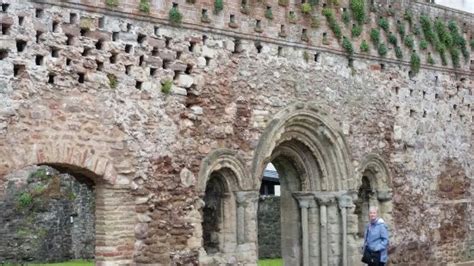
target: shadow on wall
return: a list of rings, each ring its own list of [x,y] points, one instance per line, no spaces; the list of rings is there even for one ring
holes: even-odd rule
[[[7,176],[3,195],[0,201],[0,234],[2,241],[0,241],[0,261],[19,263],[34,261],[39,262],[59,262],[74,259],[93,259],[95,251],[95,200],[93,190],[93,183],[83,177],[75,177],[47,166],[31,166],[15,172]]]

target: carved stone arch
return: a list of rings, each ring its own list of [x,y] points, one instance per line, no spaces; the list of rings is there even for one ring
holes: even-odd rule
[[[212,173],[222,170],[227,172],[226,179],[223,181],[227,184],[229,191],[247,190],[250,188],[251,182],[247,171],[244,165],[243,160],[237,153],[238,152],[225,148],[215,150],[203,159],[198,176],[197,189],[198,193],[204,193],[208,181]]]
[[[218,149],[211,152],[201,163],[196,190],[202,196],[204,205],[199,210],[200,218],[202,222],[198,227],[198,234],[201,238],[201,249],[199,261],[201,265],[214,265],[219,262],[226,262],[230,263],[234,261],[240,256],[239,260],[244,260],[248,255],[242,252],[238,252],[239,244],[243,244],[243,240],[238,240],[245,234],[244,230],[238,228],[244,227],[243,221],[239,221],[239,215],[243,217],[245,214],[238,210],[238,206],[242,205],[240,201],[242,191],[250,189],[252,183],[247,170],[246,170],[242,159],[235,151],[228,149]]]
[[[13,149],[4,149],[0,151],[0,157],[1,161],[0,168],[0,175],[20,169],[30,165],[39,165],[44,164],[58,167],[67,168],[72,174],[77,173],[84,174],[90,178],[96,183],[104,183],[113,186],[119,183],[123,185],[128,185],[129,183],[127,179],[122,178],[118,181],[118,176],[112,162],[104,156],[102,156],[93,149],[80,146],[74,143],[61,142],[59,143],[52,143],[39,145],[37,144],[20,146]]]
[[[0,150],[0,179],[4,178],[7,174],[33,165],[47,165],[70,174],[84,176],[94,182],[95,202],[96,206],[95,211],[96,222],[95,227],[96,242],[95,247],[95,260],[97,265],[107,265],[128,264],[132,263],[133,259],[135,236],[132,228],[135,224],[135,201],[129,190],[130,186],[130,179],[118,175],[112,161],[94,149],[85,147],[74,142],[66,142],[62,141],[54,143],[34,144],[26,144],[13,147],[8,147]],[[117,208],[121,210],[121,216],[116,215]],[[113,223],[114,227],[122,229],[111,229],[109,223]]]
[[[313,157],[317,160],[322,174],[321,179],[326,180],[327,185],[322,184],[321,189],[328,190],[355,189],[354,182],[352,182],[353,175],[349,150],[341,131],[327,113],[319,108],[317,103],[311,102],[305,103],[299,102],[291,105],[276,114],[262,134],[254,155],[251,174],[254,180],[254,188],[258,189],[265,166],[270,162],[273,153],[276,147],[284,140],[288,140],[292,139],[300,142],[306,146],[311,150]],[[311,180],[311,185],[320,181],[317,180]]]
[[[359,166],[356,171],[358,176],[357,181],[357,187],[361,186],[362,178],[367,171],[372,174],[368,177],[370,181],[372,188],[377,191],[389,191],[391,188],[391,176],[388,168],[382,157],[374,153],[370,153],[363,158]]]

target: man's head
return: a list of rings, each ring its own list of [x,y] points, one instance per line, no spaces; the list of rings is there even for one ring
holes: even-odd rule
[[[378,208],[375,206],[371,206],[369,209],[369,218],[370,222],[375,222],[377,220],[378,216]]]

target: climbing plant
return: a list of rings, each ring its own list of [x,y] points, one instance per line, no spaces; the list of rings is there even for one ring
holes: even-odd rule
[[[388,51],[386,45],[384,43],[380,43],[378,46],[378,53],[380,56],[384,56],[386,55]]]
[[[412,35],[407,35],[404,40],[404,42],[405,46],[411,49],[414,47],[414,40]]]
[[[312,7],[310,3],[305,3],[301,4],[301,12],[304,14],[310,14],[312,10]]]
[[[388,41],[389,43],[395,45],[393,46],[397,46],[397,39],[396,35],[390,32],[388,36]]]
[[[348,25],[350,21],[350,15],[348,10],[344,10],[342,14],[342,19],[345,25]]]
[[[428,42],[424,39],[422,39],[419,43],[419,48],[422,50],[426,50],[428,46]]]
[[[401,47],[397,46],[395,48],[395,54],[398,59],[402,59],[403,57],[403,53]]]
[[[363,0],[350,0],[350,6],[354,20],[358,22],[359,24],[363,24],[365,20],[365,1]]]
[[[413,76],[414,75],[418,73],[420,68],[420,58],[416,52],[417,51],[413,51],[410,60],[410,65]]]
[[[411,11],[409,10],[405,10],[404,17],[404,18],[409,24],[411,28],[413,21],[413,15]]]
[[[360,51],[365,53],[369,51],[369,46],[366,41],[367,40],[363,40],[361,43],[360,47]]]
[[[220,13],[223,9],[224,7],[223,0],[215,0],[214,3],[214,13],[216,14]]]
[[[150,12],[150,0],[140,0],[139,5],[139,9],[141,12],[148,13]]]
[[[378,47],[380,40],[380,31],[378,29],[374,28],[372,28],[370,34],[370,36],[371,40],[374,45],[374,46]]]
[[[173,6],[170,10],[168,16],[169,14],[169,19],[171,23],[177,25],[181,23],[182,19],[182,15],[179,11],[178,7],[177,6]]]
[[[324,8],[322,12],[322,13],[326,18],[329,24],[330,29],[332,30],[335,36],[338,40],[341,39],[342,35],[342,32],[340,27],[336,20],[332,10],[328,8]]]
[[[353,25],[351,32],[352,37],[357,37],[361,35],[362,31],[362,26],[360,25]]]
[[[354,51],[353,46],[351,42],[348,38],[344,36],[343,38],[342,45],[342,46],[349,55],[352,55]]]

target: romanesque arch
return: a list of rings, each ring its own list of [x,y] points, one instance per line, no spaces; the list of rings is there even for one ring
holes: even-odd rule
[[[362,237],[364,226],[368,221],[368,208],[371,206],[376,206],[379,210],[379,214],[388,224],[392,224],[392,206],[391,199],[392,195],[391,188],[391,178],[389,170],[383,159],[377,154],[372,153],[365,156],[362,160],[357,170],[358,198],[356,202],[356,207],[355,212],[358,216],[359,220],[358,223],[359,237]]]
[[[252,175],[254,179],[254,189],[258,190],[265,165],[270,162],[274,164],[281,176],[282,254],[286,265],[333,265],[340,264],[347,265],[349,256],[348,245],[352,247],[351,252],[355,251],[354,237],[347,237],[355,232],[347,230],[347,208],[353,208],[352,199],[352,192],[355,187],[354,176],[349,152],[342,133],[326,112],[319,108],[317,103],[296,103],[277,113],[263,133],[256,150],[252,166]]]
[[[129,192],[129,182],[127,178],[118,176],[111,161],[107,157],[98,155],[93,149],[82,147],[74,143],[62,142],[47,144],[37,144],[12,147],[4,147],[0,152],[0,177],[3,179],[7,174],[31,165],[47,165],[74,175],[80,175],[88,178],[95,183],[95,200],[96,204],[95,213],[96,220],[95,225],[95,255],[96,265],[111,265],[132,263],[135,238],[133,234],[133,227],[135,223],[134,201]],[[1,180],[4,185],[8,180]]]
[[[256,256],[255,249],[248,248],[248,234],[246,231],[246,219],[250,218],[246,213],[246,208],[248,204],[248,200],[254,193],[248,191],[252,184],[248,172],[244,166],[243,161],[236,152],[228,149],[219,149],[210,153],[202,162],[197,184],[197,190],[204,201],[201,212],[201,218],[202,222],[198,230],[201,237],[200,263],[204,265],[213,265],[223,263],[231,263],[249,261],[255,260]]]

